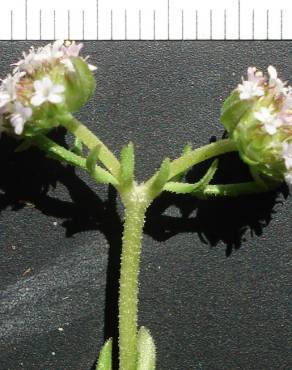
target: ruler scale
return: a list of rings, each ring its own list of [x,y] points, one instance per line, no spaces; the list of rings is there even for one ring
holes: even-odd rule
[[[77,3],[70,0],[10,0],[9,2],[1,1],[0,6],[1,21],[0,26],[0,40],[34,40],[39,39],[48,40],[52,39],[101,40],[243,40],[292,39],[292,0],[264,0],[219,0],[108,0],[83,0]]]

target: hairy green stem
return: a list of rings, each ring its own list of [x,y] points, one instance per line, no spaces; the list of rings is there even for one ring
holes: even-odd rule
[[[120,168],[120,164],[118,160],[114,155],[102,141],[95,135],[82,123],[73,117],[74,116],[69,115],[69,116],[60,117],[60,121],[63,126],[77,138],[86,146],[90,149],[94,149],[95,147],[99,146],[99,159],[108,170],[116,177],[118,176]]]
[[[207,185],[202,191],[197,193],[199,197],[236,197],[242,195],[253,194],[257,194],[272,191],[280,185],[279,183],[275,183],[269,187],[264,188],[255,182],[242,182],[244,183],[226,184]]]
[[[95,164],[91,167],[88,166],[88,160],[70,151],[59,145],[50,139],[43,135],[39,135],[34,137],[31,142],[33,144],[47,153],[47,155],[53,158],[62,162],[65,162],[73,166],[83,168],[97,182],[104,183],[108,184],[109,183],[116,187],[118,186],[118,180],[106,170]]]
[[[229,139],[223,139],[191,151],[172,161],[170,165],[170,172],[169,179],[170,179],[179,174],[187,170],[194,165],[213,157],[237,150],[235,143]]]
[[[54,142],[54,141],[43,135],[40,135],[33,137],[31,143],[37,147],[42,150],[50,156],[61,161],[63,161],[73,166],[82,168],[86,170],[86,159],[70,151]]]
[[[138,283],[142,235],[146,211],[147,207],[150,203],[145,188],[142,186],[133,185],[132,189],[123,197],[125,208],[125,217],[123,237],[121,261],[120,283],[119,304],[119,357],[120,361],[119,370],[136,370],[137,362],[137,334],[138,330],[137,326],[138,308]]]

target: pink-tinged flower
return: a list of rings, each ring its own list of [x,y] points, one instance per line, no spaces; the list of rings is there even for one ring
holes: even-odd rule
[[[272,135],[276,133],[278,128],[282,125],[282,121],[277,117],[277,114],[273,113],[272,109],[270,108],[262,107],[260,110],[254,113],[255,118],[262,123],[265,130],[269,135]]]
[[[273,66],[269,66],[267,70],[268,70],[269,78],[269,87],[273,90],[273,94],[277,97],[284,95],[288,92],[288,89],[286,85],[286,82],[284,82],[278,78],[277,72],[275,68]]]
[[[260,97],[264,95],[264,89],[263,85],[265,81],[265,77],[264,77],[262,72],[257,70],[255,67],[249,67],[247,72],[248,78],[248,80],[244,80],[242,77],[242,84],[238,84],[237,91],[239,92],[239,96],[241,100],[247,100],[251,99],[255,97]]]
[[[11,124],[14,128],[15,133],[18,135],[22,134],[25,122],[29,120],[31,118],[32,114],[32,110],[30,107],[26,107],[22,105],[19,101],[16,101],[13,108],[13,112],[10,117],[10,122]]]
[[[248,79],[248,81],[252,81],[255,82],[260,85],[261,83],[262,85],[265,81],[265,78],[262,71],[256,69],[258,68],[255,67],[248,67],[247,73]]]
[[[82,49],[83,45],[82,43],[78,44],[74,43],[76,42],[74,41],[70,42],[65,42],[65,46],[64,44],[61,49],[64,55],[64,56],[73,57],[78,57],[81,49]]]
[[[38,80],[34,81],[33,85],[35,90],[35,92],[31,99],[31,104],[34,106],[39,106],[43,104],[45,102],[49,102],[55,104],[61,103],[64,100],[63,93],[65,89],[63,85],[55,84],[53,84],[53,83],[49,77],[45,77],[41,79],[43,80]]]
[[[283,142],[282,152],[282,156],[284,160],[286,168],[289,172],[290,169],[292,172],[292,143]]]

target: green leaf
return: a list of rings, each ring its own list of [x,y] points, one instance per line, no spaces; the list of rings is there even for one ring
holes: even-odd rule
[[[74,143],[71,148],[71,151],[76,154],[80,156],[83,154],[83,146],[81,141],[76,137],[74,141]]]
[[[79,57],[71,59],[75,69],[74,73],[67,73],[65,76],[65,89],[66,103],[68,108],[70,112],[74,112],[79,110],[89,99],[93,94],[96,85],[94,75],[89,69],[87,62]]]
[[[142,326],[139,330],[138,335],[137,341],[138,359],[137,370],[155,370],[156,354],[155,344],[151,335],[148,329]]]
[[[94,173],[96,165],[96,163],[98,159],[101,148],[101,145],[97,145],[90,151],[86,160],[86,166],[90,174]]]
[[[120,177],[121,184],[124,186],[128,186],[133,183],[134,177],[134,168],[135,164],[134,147],[132,142],[128,143],[130,144],[124,146],[121,151],[121,155],[120,158],[121,162]]]
[[[187,169],[186,171],[184,171],[178,174],[171,179],[173,181],[177,182],[182,181],[183,177],[185,176],[188,171]],[[186,144],[185,145],[183,149],[182,154],[183,155],[190,153],[192,151],[192,147],[190,143],[188,143]]]
[[[165,184],[163,190],[176,193],[179,194],[192,194],[196,195],[196,193],[208,185],[213,178],[218,167],[218,159],[217,159],[215,160],[214,160],[204,176],[197,182],[193,184],[188,183],[172,182],[172,181]]]
[[[163,161],[160,168],[157,173],[155,177],[153,182],[150,187],[150,192],[152,193],[152,197],[157,195],[162,191],[164,186],[168,180],[169,179],[170,169],[170,160],[171,159],[167,158],[163,160]]]
[[[215,159],[212,163],[211,165],[204,176],[203,177],[198,183],[199,184],[199,188],[203,188],[209,184],[212,180],[218,168],[218,159]]]
[[[31,138],[26,138],[28,139],[24,139],[21,143],[15,150],[16,153],[25,151],[26,150],[33,146],[33,142]]]
[[[96,368],[96,370],[112,370],[112,339],[108,339],[102,348],[100,352],[98,362]]]
[[[101,148],[101,147],[102,146],[98,145],[95,147],[90,151],[88,156],[86,160],[86,167],[89,173],[96,182],[98,182],[106,184],[118,185],[118,182],[114,176],[112,175],[106,170],[101,167],[96,165],[96,162],[98,159]]]

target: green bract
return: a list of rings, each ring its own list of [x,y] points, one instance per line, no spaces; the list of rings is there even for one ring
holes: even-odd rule
[[[90,99],[94,92],[96,84],[93,74],[90,70],[87,63],[81,58],[77,57],[72,60],[73,65],[75,70],[73,73],[69,73],[65,74],[64,82],[65,90],[65,98],[67,107],[70,112],[74,112],[77,111]]]

